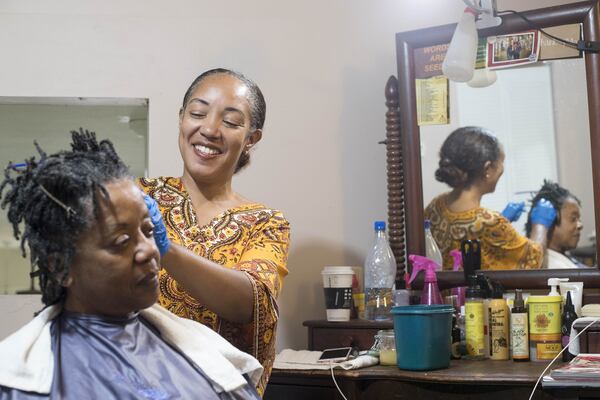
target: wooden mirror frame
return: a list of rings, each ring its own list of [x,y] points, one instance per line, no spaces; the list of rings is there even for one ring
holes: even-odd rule
[[[407,269],[406,254],[425,254],[425,243],[423,226],[424,212],[420,149],[420,133],[417,118],[413,49],[449,43],[457,24],[449,24],[396,34],[398,80],[391,76],[386,86],[386,103],[388,110],[386,117],[387,140],[388,210],[388,219],[390,243],[398,264],[397,282],[403,279],[404,273]],[[521,12],[540,28],[569,24],[582,23],[583,39],[587,41],[600,41],[600,15],[599,0],[593,0]],[[596,227],[600,227],[600,54],[588,52],[584,55],[586,72],[594,202]],[[585,288],[600,288],[600,269],[541,270],[519,270],[483,271],[487,276],[502,283],[506,289],[523,288],[531,289],[547,288],[547,277],[568,277],[572,281],[583,281]],[[502,15],[502,24],[497,27],[479,30],[479,35],[483,37],[512,33],[531,29],[530,25],[516,14]],[[441,288],[459,286],[466,283],[462,272],[439,272],[438,281]],[[596,249],[600,249],[600,235],[596,235]],[[422,275],[414,287],[421,287]]]

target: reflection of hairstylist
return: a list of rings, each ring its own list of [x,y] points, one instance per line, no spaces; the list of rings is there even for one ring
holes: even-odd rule
[[[232,190],[232,176],[248,163],[250,149],[261,139],[265,113],[265,101],[257,85],[240,74],[227,70],[220,69],[206,72],[196,78],[185,95],[179,117],[179,146],[184,165],[182,178],[166,177],[140,180],[140,187],[159,204],[148,204],[158,225],[162,214],[167,232],[161,235],[158,228],[156,237],[162,257],[161,263],[164,268],[160,276],[160,304],[176,314],[206,324],[241,349],[255,356],[266,369],[258,388],[262,395],[275,357],[275,332],[278,316],[276,301],[283,278],[287,273],[286,265],[289,239],[289,225],[281,212],[246,199]]]
[[[463,127],[452,132],[444,142],[440,151],[439,167],[435,174],[437,180],[448,184],[454,190],[434,198],[425,210],[425,217],[431,221],[431,231],[444,256],[444,269],[449,269],[452,264],[450,250],[460,248],[461,239],[477,239],[481,241],[482,269],[510,269],[539,268],[541,264],[546,240],[547,227],[551,225],[556,213],[551,204],[545,200],[538,203],[532,212],[532,220],[535,232],[531,240],[518,234],[508,219],[499,213],[480,206],[481,198],[485,194],[494,192],[496,185],[504,170],[504,153],[498,141],[490,132],[478,127]]]

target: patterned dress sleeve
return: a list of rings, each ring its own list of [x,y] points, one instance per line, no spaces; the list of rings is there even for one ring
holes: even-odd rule
[[[543,256],[543,250],[541,245],[519,234],[507,219],[497,212],[487,210],[492,215],[491,222],[483,231],[482,256],[482,260],[486,260],[488,265],[481,265],[485,269],[535,269],[541,267]]]
[[[278,318],[278,309],[276,300],[281,288],[282,280],[287,274],[287,257],[289,245],[289,223],[278,211],[265,222],[255,228],[240,260],[233,268],[245,272],[252,283],[254,294],[254,304],[253,319],[250,324],[241,326],[223,319],[219,333],[239,348],[251,349],[251,353],[265,368],[257,389],[262,396],[272,369],[275,355],[275,337]]]

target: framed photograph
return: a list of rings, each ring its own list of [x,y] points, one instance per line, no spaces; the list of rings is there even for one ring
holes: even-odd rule
[[[537,62],[539,54],[539,33],[536,29],[528,31],[511,34],[488,37],[488,41],[487,64],[489,68],[503,68]]]

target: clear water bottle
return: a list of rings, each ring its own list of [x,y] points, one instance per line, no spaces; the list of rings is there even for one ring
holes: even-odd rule
[[[426,257],[433,261],[440,266],[438,270],[443,270],[443,258],[440,250],[432,234],[430,227],[430,221],[426,219],[424,224],[425,234],[425,243]]]
[[[366,259],[364,267],[365,303],[365,318],[369,320],[385,320],[390,319],[390,312],[392,305],[392,290],[394,286],[396,273],[396,262],[388,242],[387,236],[385,232],[386,224],[382,221],[377,221],[374,223],[375,233],[375,239],[374,244]]]

